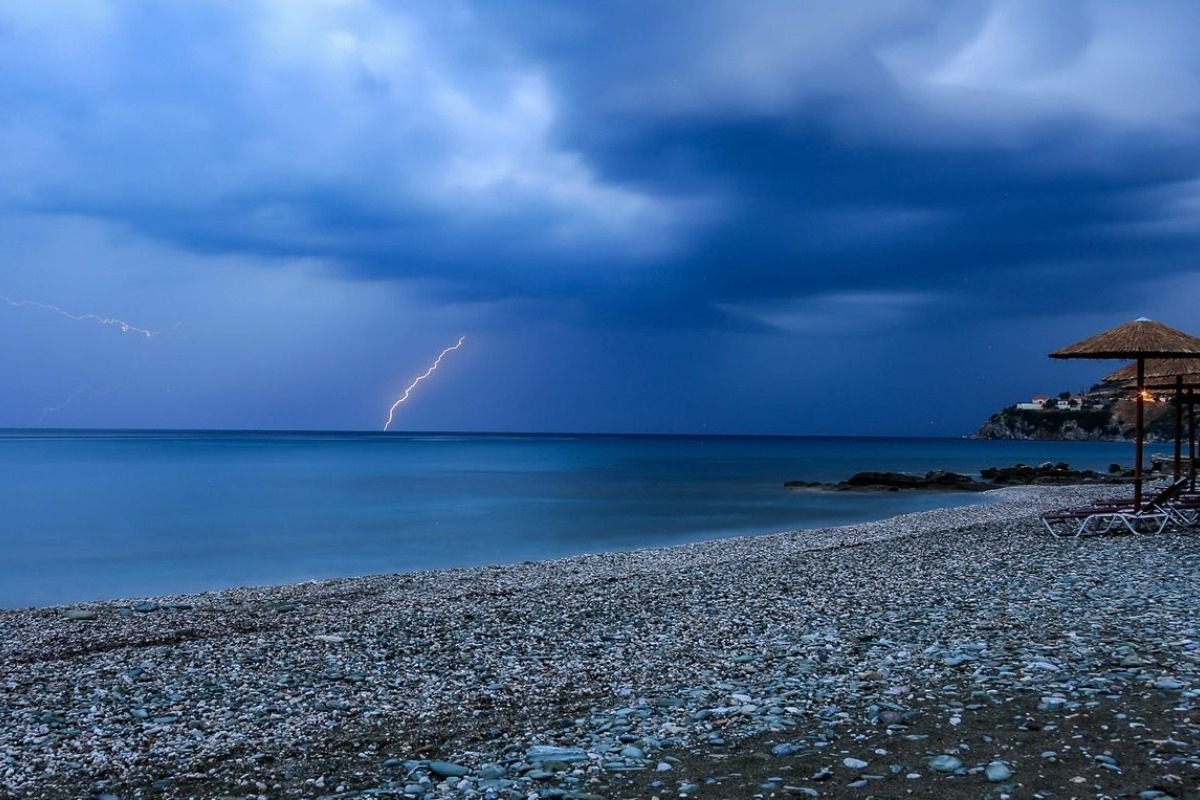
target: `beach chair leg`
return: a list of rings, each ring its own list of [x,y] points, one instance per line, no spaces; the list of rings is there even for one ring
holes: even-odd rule
[[[1172,508],[1168,510],[1170,521],[1179,527],[1184,528],[1191,528],[1196,527],[1200,517],[1195,509],[1185,508]]]
[[[1110,517],[1109,530],[1116,528],[1118,532],[1136,533],[1136,530],[1127,518],[1122,514],[1115,514]]]
[[[1116,522],[1114,515],[1110,514],[1096,514],[1086,518],[1080,528],[1081,534],[1085,532],[1090,534],[1101,535],[1107,534],[1111,532]]]
[[[1165,529],[1168,518],[1167,513],[1130,513],[1114,515],[1115,520],[1131,533],[1137,535],[1151,535],[1160,533]]]

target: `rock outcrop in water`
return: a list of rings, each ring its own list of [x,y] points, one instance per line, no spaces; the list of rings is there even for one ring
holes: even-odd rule
[[[973,477],[958,473],[938,470],[928,472],[923,475],[903,472],[871,471],[858,472],[842,482],[832,483],[797,481],[785,482],[784,487],[794,489],[819,489],[837,491],[890,491],[913,490],[956,491],[982,491],[996,487],[997,485],[976,481]]]
[[[981,470],[981,476],[986,480],[997,485],[1042,485],[1123,482],[1132,476],[1132,472],[1114,464],[1106,474],[1091,470],[1076,470],[1064,462],[1053,463],[1047,462],[1037,466],[1021,464],[1009,467],[991,467]]]
[[[1105,474],[1094,470],[1078,470],[1063,462],[1046,462],[1036,466],[1022,464],[1006,467],[989,467],[980,471],[981,481],[972,476],[943,470],[930,471],[922,475],[904,472],[872,471],[859,472],[844,480],[836,483],[794,480],[785,482],[784,487],[790,489],[815,489],[829,491],[890,491],[913,490],[942,491],[983,491],[1004,486],[1025,485],[1062,485],[1127,482],[1132,476],[1132,471],[1113,464]],[[1152,471],[1166,468],[1157,460]]]

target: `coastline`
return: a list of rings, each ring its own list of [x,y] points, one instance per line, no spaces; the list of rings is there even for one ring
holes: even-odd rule
[[[96,612],[95,620],[69,619],[63,607],[0,612],[5,723],[0,729],[0,788],[16,797],[314,797],[319,796],[506,797],[740,796],[722,769],[754,742],[764,747],[764,772],[785,777],[763,796],[863,796],[854,783],[933,796],[976,796],[1006,782],[987,779],[991,763],[1006,764],[1018,795],[1027,796],[1051,762],[1037,754],[991,753],[978,741],[956,752],[962,766],[944,773],[929,766],[933,739],[904,739],[925,720],[965,738],[974,714],[1032,697],[1052,715],[1084,714],[1092,703],[1148,699],[1175,710],[1177,752],[1145,757],[1144,770],[1200,779],[1200,635],[1194,613],[1200,605],[1200,540],[1193,534],[1055,541],[1039,529],[1036,512],[1113,492],[1100,487],[1013,487],[987,493],[986,503],[915,513],[873,523],[494,567],[364,577],[72,607]],[[1078,796],[1103,796],[1106,781],[1149,780],[1127,764],[1110,771],[1091,753],[1079,764],[1060,759],[1085,777]],[[843,735],[857,725],[922,750],[911,764],[892,764]],[[797,772],[806,757],[825,766]]]
[[[17,609],[124,597],[203,592],[248,585],[284,584],[314,579],[475,566],[671,544],[708,538],[855,523],[958,502],[901,493],[842,495],[786,492],[780,485],[787,480],[838,481],[866,469],[926,473],[930,468],[974,475],[987,465],[1068,461],[1081,469],[1103,469],[1130,456],[1132,448],[1120,443],[979,442],[957,439],[838,437],[615,436],[560,438],[484,435],[316,435],[261,432],[83,432],[64,435],[29,432],[2,441],[0,467],[11,478],[0,485],[0,504],[7,510],[0,567],[0,607]]]

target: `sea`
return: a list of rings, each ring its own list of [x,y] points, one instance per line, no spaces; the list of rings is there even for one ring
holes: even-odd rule
[[[864,469],[917,472],[939,469],[975,474],[983,467],[1065,461],[1076,467],[1106,470],[1111,463],[1131,464],[1131,443],[982,441],[968,439],[414,433],[0,430],[0,608],[59,605],[107,599],[146,597],[340,577],[500,564],[857,523],[924,509],[981,502],[977,493],[852,493],[785,490],[785,480],[838,481]]]

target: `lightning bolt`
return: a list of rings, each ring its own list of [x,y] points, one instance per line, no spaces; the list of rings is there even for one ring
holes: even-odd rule
[[[383,428],[387,432],[393,421],[396,410],[400,405],[407,401],[415,388],[437,370],[442,360],[447,354],[460,348],[465,342],[465,336],[461,336],[454,345],[446,348],[440,353],[429,368],[412,382],[404,391],[402,395],[393,403],[389,411],[388,418]]]
[[[90,313],[80,314],[74,314],[56,306],[33,301],[22,300],[18,301],[0,294],[0,300],[15,308],[32,307],[50,311],[75,321],[94,321],[105,325],[116,326],[124,333],[135,333],[150,337],[155,336],[157,332],[135,326],[125,321]]]
[[[84,386],[74,391],[63,401],[56,405],[44,408],[41,417],[40,422],[45,422],[46,417],[51,414],[61,410],[73,404],[76,399],[85,393],[97,397],[102,397],[114,393],[129,383],[128,378],[119,385],[100,389],[90,386]]]

